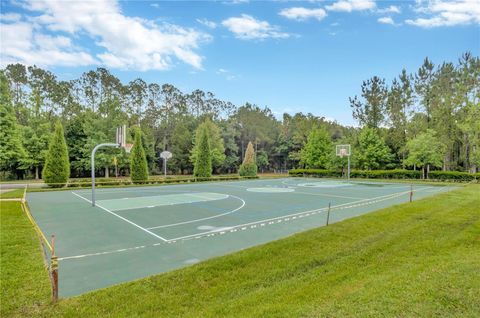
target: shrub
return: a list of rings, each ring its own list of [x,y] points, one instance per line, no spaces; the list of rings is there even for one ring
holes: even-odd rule
[[[194,167],[194,177],[207,178],[211,177],[212,173],[212,157],[209,136],[208,131],[206,126],[202,126],[197,130],[197,134],[198,146],[196,156],[196,161]]]
[[[455,181],[473,181],[476,179],[475,175],[477,174],[472,174],[467,172],[447,171],[430,171],[428,175],[429,180],[430,179],[436,180]]]
[[[254,145],[250,142],[249,142],[245,153],[245,157],[243,162],[239,169],[239,175],[243,177],[256,177],[257,175],[257,166],[255,162],[255,154],[253,146]]]
[[[141,138],[141,132],[139,128],[135,132],[134,144],[131,151],[130,158],[130,175],[132,182],[140,182],[148,180],[148,167],[146,157]]]
[[[52,187],[63,187],[67,182],[70,175],[70,166],[66,141],[65,141],[63,128],[60,122],[57,122],[54,133],[52,136],[49,146],[42,175],[45,183]]]

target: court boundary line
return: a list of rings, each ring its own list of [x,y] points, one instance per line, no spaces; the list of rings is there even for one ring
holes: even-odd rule
[[[115,199],[97,200],[97,202],[120,200],[142,198],[148,198],[161,196],[168,195],[175,195],[188,194],[198,198],[203,199],[204,200],[196,201],[173,202],[171,203],[159,205],[154,205],[138,207],[122,208],[118,209],[114,209],[114,211],[124,211],[137,210],[155,207],[168,206],[186,204],[190,204],[198,202],[205,202],[223,200],[228,199],[229,195],[221,193],[214,193],[217,194],[221,194],[225,196],[225,197],[214,199],[207,200],[206,197],[203,197],[190,192],[185,192],[187,193],[172,194],[168,194],[153,196],[146,196],[134,197],[128,198],[130,197]],[[209,193],[213,193],[215,192],[211,192]]]
[[[157,243],[148,245],[144,245],[127,248],[94,253],[70,256],[63,257],[58,259],[60,261],[74,259],[118,253],[126,251],[142,249],[148,247],[153,247],[168,244],[176,243],[179,241],[189,240],[215,236],[218,234],[222,235],[228,233],[237,232],[238,230],[236,227],[242,227],[240,230],[258,228],[258,226],[263,227],[267,225],[277,224],[282,222],[282,220],[276,221],[278,222],[261,220],[256,222],[258,225],[253,222],[248,224],[254,224],[250,226],[244,225],[239,225],[231,227],[227,227],[220,230],[216,230],[198,234],[188,238],[170,239],[163,243]],[[385,195],[370,199],[374,201],[372,202],[366,200],[368,199],[356,201],[360,203],[362,201],[367,201],[359,204],[355,204],[352,202],[331,207],[331,210],[335,209],[340,210],[370,204],[381,202],[390,199],[409,193],[411,191],[403,191],[401,192]],[[288,221],[313,215],[326,211],[329,208],[318,209],[296,213],[296,215],[291,214],[282,216],[283,217],[272,218],[272,220],[277,219],[284,219],[284,221]],[[421,191],[435,187],[431,186],[418,189],[416,191]],[[335,223],[340,222],[357,216],[340,219]],[[366,214],[377,211],[376,210],[365,213]],[[352,206],[345,206],[349,204],[354,204]],[[295,216],[299,214],[304,214],[306,215]]]
[[[164,238],[133,222],[124,217],[121,216],[107,209],[100,205],[96,204],[96,206],[111,214],[136,227],[153,236],[158,238],[163,241],[167,242],[168,240]],[[71,193],[76,196],[90,203],[92,203],[92,201],[88,200],[89,199],[82,197],[84,196],[79,195],[72,191]]]
[[[194,220],[187,221],[170,224],[158,226],[150,227],[147,228],[148,230],[171,227],[179,225],[188,224],[198,222],[205,220],[211,219],[231,214],[243,208],[246,204],[244,200],[239,197],[233,195],[229,195],[227,196],[232,197],[238,199],[242,202],[241,206],[233,210],[217,215],[198,219]]]
[[[363,205],[371,204],[376,203],[397,197],[406,194],[410,193],[410,191],[404,191],[395,193],[372,198],[349,202],[331,207],[331,210],[338,209],[343,209],[355,207]],[[237,228],[247,227],[251,225],[268,222],[270,221],[292,217],[305,214],[307,216],[313,213],[315,214],[324,211],[325,211],[329,208],[327,207],[305,211],[295,213],[267,219],[252,222],[236,225],[230,226],[226,226],[230,231]],[[169,239],[168,238],[168,242],[174,242],[179,240],[183,240],[191,238],[198,238],[206,236],[210,234],[221,233],[224,229],[214,230],[185,236]],[[421,191],[432,187],[428,187],[417,191]]]

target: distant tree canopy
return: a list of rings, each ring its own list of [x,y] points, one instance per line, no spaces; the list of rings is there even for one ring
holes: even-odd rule
[[[360,127],[349,127],[309,113],[284,114],[277,118],[268,107],[260,107],[254,104],[236,105],[219,99],[212,93],[199,90],[184,92],[170,84],[148,83],[139,78],[125,84],[105,68],[98,68],[84,73],[78,78],[67,81],[59,80],[55,74],[39,67],[10,64],[0,71],[0,178],[39,177],[46,163],[47,151],[57,120],[63,124],[70,165],[70,174],[74,177],[84,177],[90,174],[90,154],[94,146],[100,143],[114,141],[116,127],[125,124],[130,127],[139,127],[148,170],[152,174],[161,173],[161,152],[166,149],[174,154],[168,165],[171,173],[193,174],[200,138],[194,133],[201,124],[207,127],[212,157],[212,168],[215,173],[236,173],[245,156],[249,141],[256,156],[256,165],[263,171],[289,169],[302,166],[342,169],[345,161],[333,156],[334,144],[352,144],[352,168],[368,169],[406,167],[410,169],[420,165],[411,163],[412,141],[431,131],[444,148],[440,164],[429,164],[432,169],[454,170],[476,172],[480,164],[480,57],[465,52],[457,62],[444,61],[436,65],[427,57],[416,70],[399,69],[399,75],[390,81],[374,74],[359,85],[359,94],[349,99],[353,117]],[[96,159],[98,175],[106,176],[117,167],[120,175],[131,175],[130,157],[124,152],[112,148],[103,150]],[[133,142],[133,134],[128,136],[129,142]],[[322,99],[317,102],[322,107]]]

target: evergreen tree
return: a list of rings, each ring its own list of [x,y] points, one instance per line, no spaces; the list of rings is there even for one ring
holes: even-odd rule
[[[376,169],[383,167],[391,161],[391,155],[390,150],[381,137],[378,133],[376,129],[365,127],[361,132],[359,136],[359,148],[356,152],[356,159],[360,168],[369,170]]]
[[[353,111],[352,114],[354,118],[358,120],[361,126],[366,126],[372,128],[378,128],[385,122],[385,116],[387,97],[387,90],[385,86],[385,80],[375,76],[363,82],[361,88],[364,101],[361,101],[356,95],[353,99],[349,98],[350,103]]]
[[[221,136],[220,130],[216,124],[211,121],[208,119],[198,126],[197,130],[201,130],[205,128],[206,133],[207,132],[210,145],[212,165],[212,168],[216,168],[222,165],[226,157],[225,154],[224,142]],[[199,147],[200,139],[201,134],[196,134],[196,136],[190,159],[192,163],[195,163],[197,159],[197,155],[199,151]]]
[[[440,167],[443,163],[443,158],[446,148],[438,139],[434,131],[429,128],[426,132],[407,142],[407,149],[409,152],[408,158],[404,161],[408,165],[415,165],[419,167],[423,167],[423,173],[424,177],[428,178],[429,166]]]
[[[197,177],[206,178],[211,177],[212,173],[212,157],[209,136],[209,134],[206,126],[202,126],[197,129],[198,147],[195,165],[194,166],[194,176]]]
[[[0,170],[14,170],[22,167],[25,156],[25,152],[21,141],[20,132],[15,115],[7,80],[2,71],[0,73]]]
[[[148,180],[148,167],[145,152],[142,141],[141,131],[138,127],[135,132],[134,140],[134,144],[131,151],[130,158],[130,177],[133,182],[142,182]]]
[[[244,159],[242,164],[240,167],[239,172],[240,176],[251,177],[256,177],[257,175],[257,167],[255,158],[255,154],[252,142],[249,142],[246,150]]]
[[[326,168],[330,158],[333,148],[330,135],[325,128],[314,128],[310,133],[308,137],[307,141],[305,145],[301,151],[301,159],[300,164],[304,164],[306,168],[310,169],[314,168],[318,169],[322,169]]]
[[[63,127],[60,122],[57,122],[55,126],[55,131],[49,143],[49,149],[45,161],[45,165],[42,173],[44,182],[53,187],[63,187],[67,182],[70,175],[70,165],[67,147],[64,135]]]

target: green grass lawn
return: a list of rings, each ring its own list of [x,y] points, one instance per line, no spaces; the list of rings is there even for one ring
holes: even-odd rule
[[[13,189],[13,190],[2,193],[0,193],[0,199],[20,198],[22,198],[24,194],[24,189]]]
[[[130,317],[134,316],[163,317],[390,317],[480,317],[480,311],[480,185],[469,185],[460,189],[407,204],[398,205],[359,217],[292,236],[288,238],[201,263],[187,268],[116,286],[61,301],[55,305],[50,304],[48,297],[49,286],[35,233],[17,203],[2,203],[1,215],[2,287],[2,316],[81,316]]]

